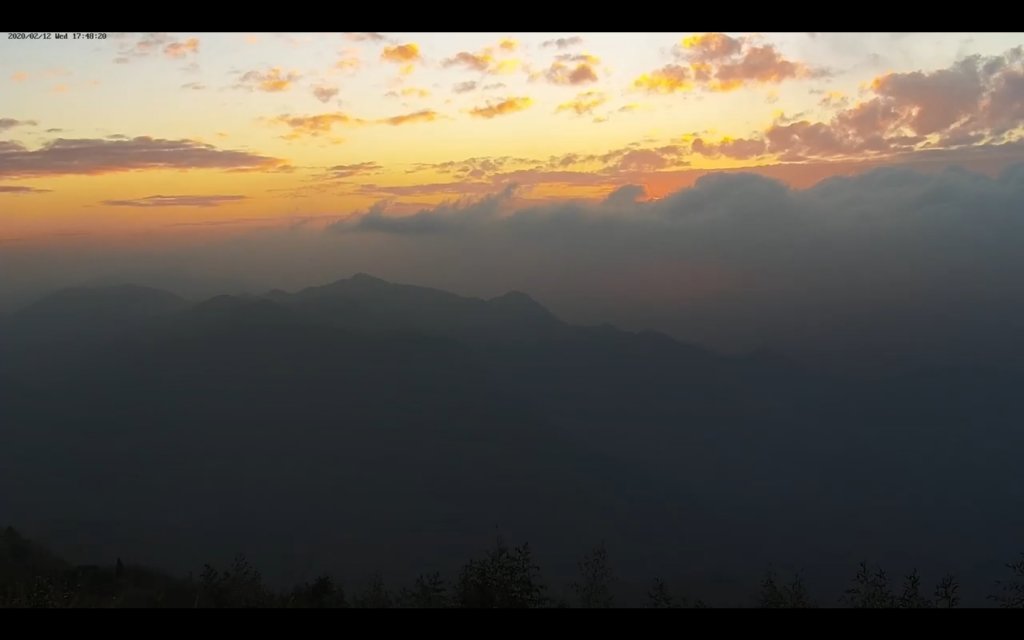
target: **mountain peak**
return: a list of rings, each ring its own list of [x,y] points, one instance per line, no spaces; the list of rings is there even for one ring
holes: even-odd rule
[[[354,283],[373,284],[391,284],[384,280],[363,272],[358,272],[352,276],[349,280]]]

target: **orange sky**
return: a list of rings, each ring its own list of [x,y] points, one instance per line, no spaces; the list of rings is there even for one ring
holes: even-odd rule
[[[1020,34],[369,34],[109,34],[105,40],[0,41],[0,208],[0,240],[7,242],[100,233],[173,232],[183,224],[353,216],[385,202],[388,215],[403,215],[447,200],[482,197],[515,183],[517,197],[529,201],[571,198],[597,199],[625,184],[643,185],[651,198],[689,186],[707,171],[749,169],[802,188],[832,175],[853,173],[882,164],[907,163],[925,169],[957,164],[989,173],[1023,159],[1024,59]]]

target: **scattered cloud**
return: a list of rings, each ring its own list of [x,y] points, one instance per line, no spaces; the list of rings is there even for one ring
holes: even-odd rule
[[[525,110],[531,106],[533,102],[531,98],[527,97],[514,97],[495,102],[489,102],[485,105],[471,109],[469,113],[473,116],[489,119],[500,115],[504,115]]]
[[[454,93],[463,93],[470,92],[476,89],[479,83],[476,81],[465,81],[454,84],[452,89]]]
[[[42,189],[28,186],[14,185],[0,185],[0,194],[13,194],[17,195],[22,194],[35,194],[53,192],[49,189]]]
[[[117,206],[147,208],[160,207],[176,207],[180,206],[197,207],[215,207],[245,200],[247,196],[237,195],[154,195],[142,198],[119,200],[105,200],[101,204],[108,206]]]
[[[826,91],[819,102],[819,106],[829,109],[844,108],[848,106],[850,102],[850,98],[840,91]]]
[[[708,33],[685,38],[672,51],[677,61],[636,78],[633,84],[635,88],[654,93],[670,94],[700,88],[707,91],[724,92],[736,90],[746,86],[773,85],[788,80],[826,75],[825,71],[786,58],[771,44],[758,45],[753,37],[733,37],[718,33]]]
[[[691,152],[710,157],[723,156],[736,159],[749,159],[764,155],[767,145],[764,140],[754,139],[732,139],[727,137],[716,143],[706,141],[698,137],[691,142]]]
[[[558,49],[565,49],[577,46],[582,45],[583,39],[579,35],[566,38],[565,37],[544,41],[541,46],[545,48],[554,47]]]
[[[348,39],[359,42],[380,42],[386,40],[386,37],[382,34],[374,32],[350,32],[345,34]]]
[[[446,68],[460,67],[483,74],[500,75],[513,73],[520,69],[522,63],[516,59],[504,57],[518,50],[518,44],[515,40],[506,39],[499,42],[497,46],[486,47],[477,52],[462,51],[457,53],[453,56],[442,61],[442,66]]]
[[[646,90],[651,93],[669,94],[676,92],[688,91],[694,87],[693,75],[689,68],[676,64],[669,64],[651,72],[640,76],[634,80],[633,86],[638,89]]]
[[[200,42],[198,38],[190,38],[184,41],[180,41],[172,42],[166,45],[163,50],[166,55],[171,58],[183,58],[191,54],[197,54],[199,50],[199,44]]]
[[[198,82],[190,82],[181,85],[181,88],[193,90],[205,90],[207,86],[202,83]]]
[[[141,35],[137,40],[130,41],[126,38],[123,38],[114,61],[122,65],[131,62],[131,60],[145,58],[161,52],[169,59],[182,59],[198,53],[200,43],[199,39],[194,37],[182,40],[176,39],[169,34],[163,33],[149,33]]]
[[[561,104],[556,108],[556,112],[560,112],[567,111],[572,112],[579,116],[590,114],[598,107],[604,104],[607,100],[607,96],[601,92],[589,91],[578,95],[573,99],[567,102]]]
[[[302,77],[295,71],[285,72],[279,67],[273,67],[265,71],[252,70],[245,73],[241,76],[239,83],[234,87],[251,90],[257,90],[272,93],[287,91],[293,83]]]
[[[427,109],[407,114],[403,114],[383,119],[381,122],[393,126],[423,122],[430,122],[439,118],[439,114],[432,110]]]
[[[292,129],[292,133],[288,137],[293,138],[304,136],[318,136],[330,133],[335,125],[357,126],[367,123],[363,120],[353,117],[341,112],[333,112],[306,116],[284,115],[274,118],[273,122],[285,125]]]
[[[416,87],[406,87],[396,91],[391,91],[386,94],[387,97],[420,98],[427,98],[432,94],[428,89]]]
[[[11,128],[22,126],[38,126],[38,122],[34,120],[19,120],[12,118],[8,118],[0,118],[0,131],[4,131]]]
[[[147,137],[137,137],[128,139],[57,139],[32,150],[12,141],[0,141],[0,176],[21,177],[52,175],[90,175],[126,171],[162,169],[192,169],[269,170],[283,165],[280,160],[246,151],[221,149],[212,145],[186,139],[173,140]]]
[[[392,63],[401,65],[401,74],[408,74],[412,72],[416,63],[422,62],[422,59],[419,46],[413,42],[399,45],[385,46],[380,55],[381,60]]]
[[[933,149],[954,148],[967,145],[997,145],[1022,139],[1024,123],[1024,47],[1018,47],[998,56],[969,56],[956,62],[949,68],[926,72],[889,73],[878,77],[867,87],[865,99],[850,106],[846,96],[830,93],[822,101],[837,108],[830,120],[814,122],[806,119],[778,117],[758,137],[714,143],[703,141],[692,149],[697,153],[747,159],[755,149],[786,162],[800,162],[815,159],[882,157]]]
[[[497,157],[475,157],[463,160],[453,161],[447,161],[439,163],[418,164],[408,172],[413,173],[428,170],[439,174],[451,175],[460,180],[478,180],[496,175],[514,166],[524,166],[532,163],[528,159],[509,156],[501,156]]]
[[[345,179],[358,176],[375,174],[380,172],[383,168],[379,163],[370,161],[361,163],[342,165],[336,165],[328,168],[321,179],[328,180]]]
[[[345,48],[339,52],[339,57],[334,66],[335,69],[345,72],[350,72],[359,69],[361,65],[361,60],[357,49],[351,48]]]
[[[312,92],[317,99],[323,103],[327,103],[336,97],[339,93],[339,89],[336,87],[322,85],[313,87]]]
[[[16,72],[11,76],[11,80],[16,83],[20,83],[26,81],[30,77],[28,73],[24,72]]]
[[[596,82],[598,78],[595,67],[600,61],[596,56],[585,54],[563,54],[558,56],[548,69],[544,71],[542,75],[548,82],[558,85],[578,85]]]
[[[464,229],[471,225],[480,224],[492,219],[508,208],[516,192],[516,185],[509,185],[497,193],[487,195],[478,199],[462,199],[454,203],[446,203],[432,209],[425,209],[411,215],[403,216],[390,216],[385,213],[386,205],[376,205],[364,214],[351,220],[343,220],[328,227],[329,231],[342,232],[376,232],[406,235],[417,235],[456,232]]]

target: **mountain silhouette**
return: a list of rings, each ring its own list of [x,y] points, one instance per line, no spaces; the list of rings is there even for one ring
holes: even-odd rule
[[[270,574],[291,580],[306,566],[341,566],[355,572],[422,570],[425,556],[440,568],[493,539],[495,528],[560,558],[571,558],[583,540],[603,539],[615,547],[623,573],[648,578],[656,563],[704,582],[717,574],[723,591],[780,558],[814,564],[807,577],[827,583],[830,565],[846,569],[863,557],[904,561],[888,540],[912,540],[914,561],[947,565],[950,544],[969,550],[968,562],[980,575],[1014,554],[1021,522],[1013,509],[1022,432],[1007,416],[1020,415],[1019,370],[931,370],[875,382],[836,377],[798,366],[777,353],[725,356],[659,334],[566,324],[525,293],[513,292],[487,300],[357,275],[321,287],[187,301],[169,293],[136,286],[59,292],[9,317],[0,342],[0,513],[67,549],[81,548],[178,570],[243,546]],[[552,571],[576,571],[555,559]]]

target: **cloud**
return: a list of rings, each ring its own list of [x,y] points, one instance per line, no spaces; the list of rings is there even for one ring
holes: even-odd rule
[[[476,71],[485,72],[492,61],[488,56],[466,52],[459,52],[454,56],[443,61],[442,66],[446,67],[461,66]]]
[[[689,67],[673,64],[669,64],[659,69],[640,76],[634,80],[633,86],[638,89],[646,90],[651,93],[669,94],[675,92],[688,91],[694,87],[694,77]]]
[[[339,94],[339,90],[337,87],[325,86],[322,85],[313,87],[312,92],[314,96],[321,102],[326,103],[332,100]]]
[[[664,154],[652,149],[633,149],[624,153],[619,160],[618,167],[620,170],[633,172],[654,171],[665,168],[670,165],[670,161]]]
[[[478,214],[469,202],[421,210],[411,216],[388,216],[382,207],[333,228],[417,240],[389,245],[401,253],[364,259],[364,268],[407,275],[429,263],[431,277],[461,273],[462,286],[520,288],[555,304],[557,311],[575,321],[610,321],[630,328],[667,330],[683,339],[728,349],[771,348],[810,358],[830,353],[869,360],[886,351],[921,358],[1009,356],[1000,352],[1010,340],[1021,354],[1024,301],[1016,276],[1024,266],[1024,164],[991,177],[954,169],[926,174],[899,167],[881,168],[858,176],[835,178],[808,189],[792,189],[775,180],[744,173],[708,175],[691,187],[657,200],[645,200],[641,186],[623,186],[601,202],[560,202],[514,206],[514,201]],[[982,327],[1006,327],[994,337]],[[473,275],[458,270],[464,264],[474,264]]]
[[[723,156],[738,159],[748,159],[757,157],[765,153],[767,146],[764,140],[754,139],[733,139],[726,137],[717,143],[707,142],[698,137],[691,142],[691,150],[695,153],[710,157]]]
[[[189,40],[168,43],[164,48],[164,54],[171,58],[177,59],[186,57],[190,54],[197,54],[199,49],[199,38],[190,38]]]
[[[690,141],[692,154],[746,160],[762,157],[789,163],[816,161],[895,159],[928,151],[974,146],[995,151],[1000,145],[1024,139],[1024,47],[1017,47],[998,56],[967,56],[945,69],[885,74],[874,79],[862,92],[863,100],[852,104],[848,96],[838,92],[827,92],[819,104],[833,111],[829,120],[811,121],[800,115],[789,117],[780,114],[762,131],[743,138],[726,137],[716,142],[700,136]],[[710,80],[698,78],[690,66],[668,65],[656,73],[638,78],[636,85],[653,92],[665,93],[694,88]],[[734,40],[704,39],[689,43],[694,56],[714,62],[736,57]],[[743,50],[743,56],[755,51],[756,47]]]
[[[431,94],[428,89],[416,87],[405,87],[398,91],[391,91],[384,95],[388,97],[420,98],[428,98]]]
[[[30,77],[28,73],[24,72],[16,72],[11,76],[11,80],[16,83],[20,83],[26,81]]]
[[[474,90],[478,87],[478,82],[474,81],[465,81],[454,84],[452,89],[454,93],[463,93],[470,92]]]
[[[593,110],[602,105],[607,101],[607,97],[603,93],[591,91],[577,95],[573,100],[560,104],[556,109],[556,113],[566,111],[570,111],[578,115],[592,114]]]
[[[49,189],[41,189],[33,187],[17,185],[0,185],[0,194],[35,194],[53,192]]]
[[[516,51],[519,45],[515,40],[506,39],[499,42],[497,46],[484,48],[478,52],[460,51],[453,56],[442,61],[443,68],[460,67],[483,74],[500,75],[513,73],[519,69],[521,65],[519,60],[503,57]]]
[[[532,105],[532,99],[528,97],[514,97],[495,102],[490,102],[483,106],[471,109],[469,113],[473,116],[490,119],[500,115],[504,115],[522,111],[528,108]]]
[[[778,84],[787,80],[827,75],[824,70],[814,69],[803,63],[787,59],[771,44],[757,45],[752,37],[734,38],[718,32],[687,37],[674,49],[675,62],[638,77],[634,80],[633,87],[653,93],[666,94],[691,90],[695,88],[716,92],[732,91],[747,86]]]
[[[101,204],[108,206],[118,206],[143,208],[188,206],[189,207],[214,207],[237,202],[247,199],[244,195],[154,195],[142,198],[122,200],[105,200]]]
[[[335,125],[355,126],[366,124],[365,120],[358,119],[341,112],[328,113],[305,116],[285,115],[279,116],[273,119],[274,123],[286,125],[292,130],[291,137],[310,136],[317,136],[330,133]]]
[[[602,204],[609,206],[621,206],[633,204],[646,197],[646,189],[641,185],[625,185],[615,190],[606,197]]]
[[[948,68],[929,72],[889,73],[875,79],[867,90],[874,95],[854,105],[837,110],[829,122],[791,121],[776,121],[764,133],[767,151],[785,160],[798,161],[810,158],[851,157],[869,155],[890,155],[930,148],[953,148],[964,145],[992,145],[1019,139],[1024,117],[1024,48],[1018,47],[998,56],[971,56],[961,59]]]
[[[422,61],[419,46],[413,42],[404,44],[389,46],[385,46],[380,55],[381,60],[392,63],[403,65],[401,69],[401,73],[406,74],[411,73],[414,68],[415,64]]]
[[[181,85],[181,88],[193,90],[205,90],[207,85],[197,82],[190,82]]]
[[[378,42],[386,40],[385,36],[379,33],[373,32],[348,32],[345,36],[354,41],[361,42]]]
[[[424,109],[416,112],[394,116],[380,120],[384,123],[393,126],[423,122],[430,122],[438,119],[439,115],[435,111],[428,109]]]
[[[560,49],[564,49],[583,44],[583,39],[579,35],[566,38],[560,38],[544,41],[541,46],[545,48],[554,47]]]
[[[336,165],[328,168],[322,178],[328,180],[343,179],[364,175],[369,175],[379,173],[383,168],[380,164],[376,162],[369,161],[360,163],[344,165]]]
[[[375,232],[406,235],[419,235],[443,233],[455,231],[493,219],[505,209],[516,193],[516,185],[511,185],[495,194],[491,194],[479,199],[462,199],[453,203],[443,204],[435,208],[404,216],[390,216],[385,213],[385,206],[379,205],[372,208],[364,214],[355,218],[354,224],[348,220],[333,224],[327,229],[339,232]]]
[[[339,53],[339,58],[335,64],[334,68],[344,72],[356,71],[361,65],[361,61],[358,54],[358,51],[354,49],[345,49]]]
[[[439,163],[423,164],[416,165],[409,173],[430,170],[440,174],[451,175],[460,180],[476,180],[495,175],[512,166],[525,166],[531,164],[531,160],[509,156],[499,156],[497,157],[477,157],[456,161],[447,161]]]
[[[720,33],[707,33],[686,37],[681,43],[681,48],[685,51],[689,52],[693,59],[700,61],[707,61],[734,58],[743,48],[743,41]]]
[[[148,33],[131,42],[123,41],[118,48],[118,53],[114,60],[117,64],[127,64],[133,59],[145,58],[161,52],[169,59],[181,59],[198,53],[200,42],[198,38],[190,38],[183,40],[177,40],[167,33]]]
[[[12,118],[8,118],[0,118],[0,131],[4,131],[15,127],[24,126],[38,126],[38,122],[34,120],[19,120]]]
[[[842,108],[849,106],[850,98],[840,91],[826,91],[819,102],[819,106],[829,109]]]
[[[148,56],[160,50],[164,47],[170,44],[172,40],[168,34],[158,33],[148,33],[143,35],[137,40],[131,43],[122,43],[119,48],[119,54],[115,61],[122,64],[130,62],[131,58],[139,58]]]
[[[564,54],[559,56],[542,75],[550,83],[558,85],[579,85],[595,82],[599,79],[593,67],[600,62],[597,57],[587,54]]]
[[[250,90],[257,90],[271,93],[287,91],[293,83],[302,77],[295,71],[285,72],[279,67],[273,67],[265,71],[258,71],[254,70],[244,73],[236,87]]]
[[[193,169],[270,170],[281,166],[283,161],[245,151],[220,149],[212,145],[186,139],[173,140],[147,137],[136,137],[129,139],[58,139],[31,150],[17,143],[0,141],[0,176],[91,175],[125,171],[163,169]]]

